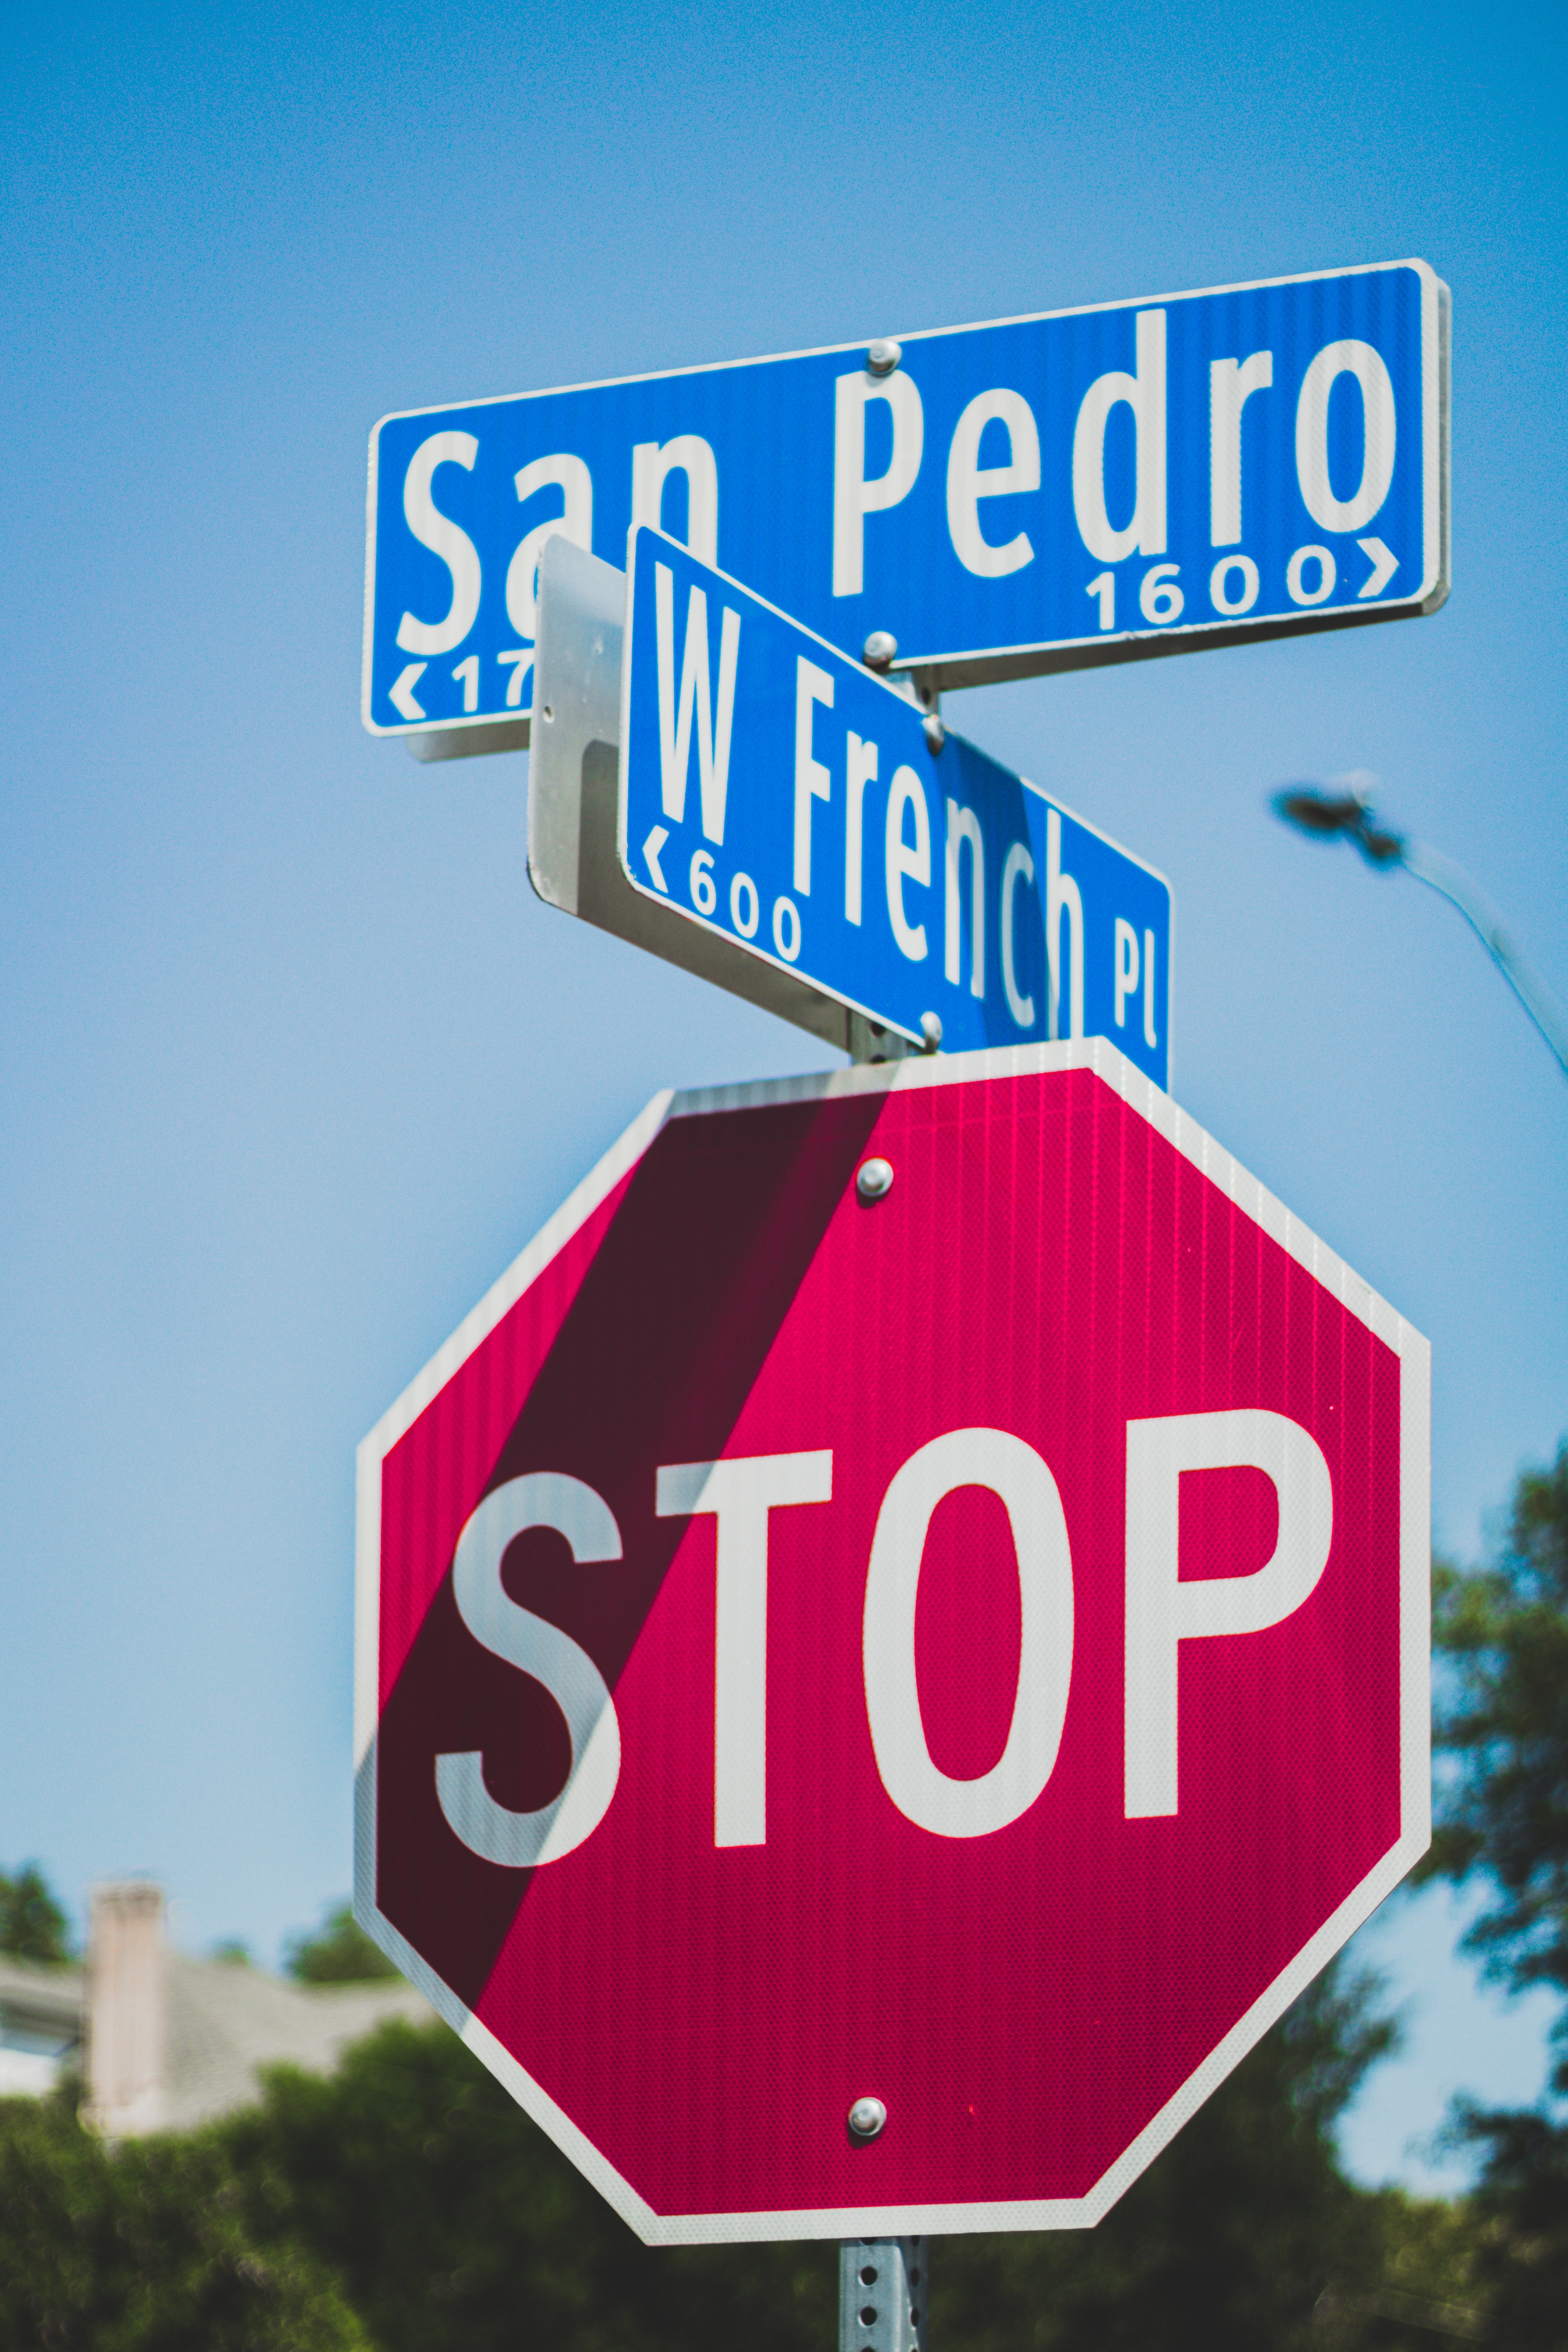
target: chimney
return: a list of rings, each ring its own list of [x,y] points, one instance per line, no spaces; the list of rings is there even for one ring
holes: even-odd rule
[[[109,2139],[136,2137],[159,2129],[164,2121],[167,2026],[166,1958],[163,1929],[164,1901],[161,1888],[147,1880],[95,1886],[91,1893],[88,1961],[86,2098],[83,2120]]]

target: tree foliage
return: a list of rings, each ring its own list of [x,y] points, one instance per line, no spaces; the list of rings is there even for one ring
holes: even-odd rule
[[[77,2123],[73,2087],[47,2100],[0,2100],[0,2352],[35,2352],[40,2346],[85,2352],[374,2352],[374,2347],[328,2271],[303,2245],[274,2231],[264,2245],[247,2225],[245,2194],[219,2134],[171,2137],[109,2149]]]
[[[347,1902],[329,1909],[319,1932],[291,1938],[286,1952],[287,1971],[300,1982],[318,1984],[363,1981],[391,1978],[397,1973],[393,1964],[358,1925]]]
[[[1436,1641],[1452,1674],[1453,1698],[1439,1725],[1439,1744],[1453,1760],[1456,1776],[1446,1792],[1428,1869],[1459,1879],[1484,1874],[1495,1897],[1466,1937],[1492,1977],[1516,1990],[1546,1984],[1565,2002],[1553,2033],[1560,2053],[1551,2088],[1568,2095],[1568,1440],[1552,1465],[1520,1476],[1502,1542],[1491,1564],[1467,1573],[1441,1567],[1436,1577]],[[1484,2241],[1480,2267],[1494,2300],[1499,2333],[1514,2352],[1563,2352],[1568,2346],[1568,2127],[1544,2101],[1535,2109],[1490,2111],[1466,2105],[1455,2119],[1455,2135],[1485,2152],[1476,2207],[1492,2225]]]
[[[642,2246],[447,2028],[391,2021],[352,2050],[330,2081],[285,2068],[272,2073],[264,2105],[233,2119],[227,2141],[237,2171],[249,2185],[251,2225],[259,2237],[301,2238],[335,2272],[380,2352],[508,2352],[572,2347],[574,2352],[638,2352],[647,2346],[747,2347],[747,2352],[823,2352],[836,2333],[837,2285],[830,2249],[795,2246],[655,2252]]]
[[[1371,2196],[1348,2182],[1338,2166],[1333,2127],[1370,2065],[1392,2044],[1393,2026],[1373,2010],[1376,1983],[1341,1966],[1328,1970],[1246,2060],[1092,2233],[942,2242],[936,2273],[936,2338],[973,2352],[1010,2352],[1020,2344],[1059,2352],[1293,2352],[1293,2347],[1431,2343],[1378,2311],[1399,2200]]]
[[[828,2352],[837,2336],[837,2252],[830,2243],[648,2250],[640,2244],[447,2029],[392,2022],[351,2052],[331,2082],[279,2069],[263,2103],[226,2127],[235,2174],[247,2184],[247,2226],[261,2242],[303,2243],[335,2275],[380,2352]],[[932,2336],[941,2352],[1410,2352],[1432,2346],[1432,2313],[1455,2297],[1453,2249],[1411,2200],[1358,2191],[1338,2169],[1334,2121],[1392,2032],[1373,2011],[1371,1985],[1332,1969],[1256,2050],[1095,2232],[944,2239],[934,2251]]]
[[[72,1958],[67,1916],[37,1863],[26,1863],[12,1875],[0,1873],[0,1953],[44,1965],[63,1965]]]
[[[1439,1744],[1456,1761],[1458,1775],[1446,1797],[1429,1867],[1458,1879],[1482,1869],[1495,1885],[1499,1898],[1473,1927],[1468,1939],[1493,1976],[1517,1989],[1545,1982],[1568,1999],[1568,1445],[1565,1441],[1551,1468],[1524,1472],[1518,1484],[1504,1541],[1492,1565],[1466,1574],[1440,1565],[1436,1575],[1436,1642],[1454,1671],[1456,1697],[1439,1727]]]
[[[645,2249],[446,2027],[391,2021],[349,2052],[333,2077],[275,2069],[259,2103],[202,2132],[107,2148],[77,2126],[69,2100],[0,2102],[0,2352],[34,2345],[103,2347],[110,2352],[830,2352],[837,2332],[837,2250],[824,2243]],[[940,2352],[1430,2352],[1443,2313],[1471,2301],[1463,2238],[1447,2210],[1356,2189],[1338,2169],[1335,2119],[1391,2035],[1368,1983],[1330,1970],[1263,2041],[1095,2231],[946,2239],[934,2249],[933,2340]]]

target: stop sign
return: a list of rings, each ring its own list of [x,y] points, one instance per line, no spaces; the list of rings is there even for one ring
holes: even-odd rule
[[[1100,1041],[929,1060],[656,1100],[360,1449],[358,1915],[638,2233],[650,2242],[1061,2226],[1095,2221],[1424,1851],[1427,1839],[1427,1344],[1110,1045]]]

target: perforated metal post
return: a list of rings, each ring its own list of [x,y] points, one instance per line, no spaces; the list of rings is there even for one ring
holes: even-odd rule
[[[839,2352],[920,2352],[928,2343],[929,2240],[924,2237],[844,2240],[840,2244],[839,2296]]]
[[[920,2352],[928,2341],[926,2304],[929,2242],[924,2236],[840,2241],[839,2293],[839,2352]],[[847,1045],[852,1063],[865,1065],[901,1059],[917,1050],[903,1038],[852,1011],[847,1017]],[[876,2107],[876,2118],[868,2122],[867,2137],[879,2132],[886,2113],[876,2102],[861,2102],[850,2112],[850,2129],[855,2132],[860,2105]],[[930,709],[935,698],[923,693],[919,698]],[[915,699],[912,681],[902,689]]]

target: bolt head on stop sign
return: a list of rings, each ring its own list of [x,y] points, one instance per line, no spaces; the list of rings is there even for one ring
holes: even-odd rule
[[[1105,1041],[933,1059],[658,1099],[563,1207],[360,1449],[357,1911],[368,1929],[645,2240],[667,2242],[1067,2226],[1096,2221],[1417,1858],[1428,1842],[1428,1348],[1420,1337]]]

